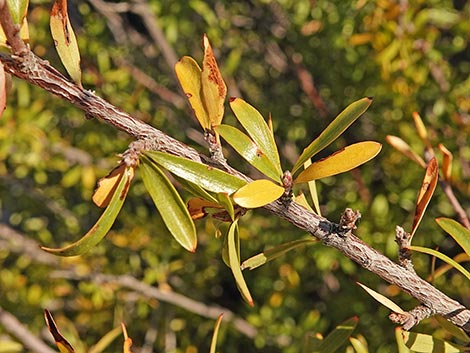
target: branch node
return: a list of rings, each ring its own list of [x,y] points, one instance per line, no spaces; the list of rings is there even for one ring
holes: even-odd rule
[[[434,310],[424,305],[420,305],[412,309],[411,311],[402,313],[396,313],[394,312],[389,315],[389,319],[393,322],[402,325],[404,330],[408,331],[415,326],[421,321],[435,314]]]
[[[226,163],[226,160],[223,154],[222,148],[219,137],[217,136],[213,130],[205,130],[204,134],[204,138],[208,144],[209,146],[209,150],[211,157],[211,159],[223,165],[227,164]]]
[[[291,172],[287,169],[283,174],[281,180],[282,180],[282,184],[285,190],[281,198],[281,200],[282,204],[286,207],[291,203],[293,196],[293,180]]]
[[[402,227],[397,225],[396,230],[395,240],[399,247],[398,254],[399,260],[399,264],[406,269],[411,272],[416,273],[415,272],[411,258],[411,251],[409,247],[411,246],[411,241],[412,237],[411,234],[406,232]]]
[[[341,214],[338,232],[339,234],[344,236],[351,232],[352,230],[357,229],[357,225],[356,224],[361,218],[361,214],[358,210],[354,211],[350,208],[346,208],[342,215]]]
[[[124,163],[129,167],[137,167],[137,166],[139,162],[140,155],[141,155],[143,151],[148,150],[147,145],[145,140],[138,140],[130,143],[128,149],[123,153],[119,156],[122,158],[123,163]]]

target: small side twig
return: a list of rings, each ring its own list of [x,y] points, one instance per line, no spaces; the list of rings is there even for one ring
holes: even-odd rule
[[[393,322],[397,324],[403,325],[403,329],[407,331],[414,327],[421,321],[435,314],[435,312],[431,308],[421,305],[416,307],[408,312],[402,313],[391,313],[388,318]]]
[[[415,273],[415,272],[411,258],[411,251],[409,247],[411,246],[411,234],[406,232],[401,226],[396,226],[396,231],[395,240],[399,247],[398,251],[399,263],[400,265],[409,271]]]

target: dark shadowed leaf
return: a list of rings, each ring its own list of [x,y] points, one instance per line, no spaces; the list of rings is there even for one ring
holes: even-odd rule
[[[436,221],[441,228],[454,238],[454,239],[462,248],[466,254],[470,256],[470,230],[466,228],[456,221],[452,219],[446,218],[437,218]]]
[[[466,332],[461,328],[455,325],[443,317],[439,315],[434,315],[435,318],[443,328],[459,340],[466,343],[470,343],[470,338]]]
[[[59,331],[51,314],[47,309],[44,309],[45,320],[49,330],[53,337],[56,344],[58,348],[61,353],[75,353],[74,349],[67,340],[63,337]]]
[[[319,347],[315,352],[322,353],[334,353],[344,345],[356,327],[359,320],[357,317],[353,317],[339,324],[321,343]]]
[[[94,345],[86,352],[88,353],[102,353],[121,333],[121,327],[116,327],[107,333]]]

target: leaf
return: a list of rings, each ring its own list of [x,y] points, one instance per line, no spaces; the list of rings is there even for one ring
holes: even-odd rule
[[[321,216],[321,211],[318,194],[315,180],[312,180],[308,182],[308,186],[315,210],[316,213],[320,216]],[[311,164],[311,159],[308,159],[304,164],[304,169],[308,168]]]
[[[436,187],[439,175],[438,174],[438,167],[437,160],[434,156],[430,161],[427,167],[420,191],[417,198],[416,206],[411,234],[411,238],[414,235],[427,207]]]
[[[121,326],[124,338],[123,349],[123,353],[132,353],[130,349],[130,348],[132,345],[132,339],[129,337],[128,336],[127,330],[125,324],[121,322]]]
[[[230,197],[227,193],[218,193],[217,195],[219,202],[220,205],[224,205],[223,206],[229,215],[232,222],[233,221],[235,220],[235,211],[234,206]]]
[[[191,198],[188,202],[188,210],[190,215],[193,220],[195,220],[203,218],[208,214],[206,210],[206,208],[213,208],[220,209],[224,207],[216,203],[200,198]]]
[[[455,325],[446,319],[439,315],[435,315],[434,318],[438,321],[441,326],[453,336],[459,340],[466,343],[466,344],[470,343],[470,338],[465,331],[461,328]]]
[[[172,184],[158,166],[149,159],[144,157],[141,160],[140,168],[143,182],[163,220],[166,226],[172,235],[179,244],[189,251],[195,252],[197,244],[197,238],[195,226],[185,204]]]
[[[209,117],[204,107],[201,94],[201,76],[202,70],[194,59],[188,56],[185,56],[175,64],[175,69],[176,75],[185,94],[188,99],[197,119],[204,130],[210,129],[210,122]]]
[[[53,337],[58,348],[61,353],[74,353],[75,351],[73,347],[70,344],[61,334],[58,329],[50,312],[46,309],[44,309],[45,320],[49,330]]]
[[[466,254],[470,256],[470,230],[461,225],[460,223],[452,219],[442,217],[436,219],[437,224],[455,240],[462,248]]]
[[[59,56],[65,68],[72,79],[77,85],[81,86],[81,79],[80,56],[79,50],[76,38],[67,13],[67,0],[56,0],[53,5],[50,15],[50,27],[55,46]]]
[[[252,106],[240,98],[232,98],[230,101],[230,105],[237,119],[257,146],[259,147],[260,151],[264,153],[274,167],[278,178],[282,175],[282,171],[279,154],[277,148],[273,135],[268,125],[260,113]]]
[[[13,21],[16,25],[22,23],[27,13],[28,8],[29,4],[29,0],[6,0]]]
[[[254,303],[250,293],[243,276],[240,266],[240,261],[236,238],[238,238],[238,221],[236,220],[230,225],[227,238],[229,264],[235,279],[237,286],[245,301],[247,301],[250,306],[254,306]]]
[[[19,353],[24,352],[24,350],[22,344],[19,343],[14,341],[4,340],[0,340],[0,353],[14,353],[18,352]]]
[[[436,250],[418,246],[410,246],[410,250],[419,252],[434,256],[445,262],[453,267],[457,270],[461,272],[466,278],[470,280],[470,273],[461,265],[455,261],[444,254]]]
[[[368,109],[372,102],[372,98],[364,98],[352,103],[341,112],[322,132],[310,145],[306,147],[296,162],[292,170],[292,175],[309,159],[332,143],[337,138],[356,120]]]
[[[445,353],[451,353],[468,352],[467,348],[439,339],[433,337],[433,336],[426,334],[410,332],[406,331],[402,331],[402,335],[405,343],[408,348],[415,352],[430,353],[428,352]]]
[[[223,192],[230,194],[247,184],[247,182],[239,178],[217,169],[209,166],[180,157],[161,152],[153,151],[145,151],[144,154],[153,160],[158,164],[172,173],[197,185],[209,191],[216,192],[216,193]]]
[[[285,191],[283,187],[275,184],[268,180],[262,179],[260,180],[256,180],[244,186],[232,195],[234,202],[241,206],[245,208],[254,208],[261,207],[274,201],[281,197]]]
[[[103,208],[108,206],[120,180],[127,167],[124,163],[121,163],[109,173],[106,177],[99,179],[97,187],[94,192],[92,199],[95,204],[99,207]],[[130,168],[129,170],[131,174],[130,179],[131,181],[134,176],[134,168]]]
[[[218,203],[218,200],[214,196],[198,185],[184,179],[176,175],[173,175],[174,177],[181,186],[195,196],[214,203]]]
[[[315,352],[322,353],[333,353],[339,349],[348,339],[356,327],[359,320],[357,317],[352,317],[339,325],[321,342],[320,347]]]
[[[254,256],[244,261],[241,265],[241,270],[247,269],[252,270],[263,265],[268,262],[273,260],[296,248],[307,245],[313,244],[317,242],[314,238],[308,238],[306,239],[301,239],[285,243],[266,250],[261,253]]]
[[[314,162],[306,169],[300,173],[293,183],[302,183],[342,173],[353,169],[375,157],[380,151],[382,146],[380,143],[372,141],[365,141],[350,145],[321,160]]]
[[[443,155],[442,172],[443,172],[444,180],[451,183],[452,167],[453,156],[452,153],[441,143],[437,145],[439,149]]]
[[[282,175],[278,174],[278,169],[271,162],[267,156],[249,137],[239,130],[229,125],[219,125],[214,128],[216,132],[226,140],[228,144],[234,148],[237,153],[238,153],[254,167],[262,173],[275,181],[279,181]]]
[[[395,327],[395,338],[397,343],[398,353],[412,353],[409,348],[405,345],[404,338],[402,334],[403,331],[401,327]]]
[[[356,353],[368,353],[368,349],[366,343],[356,338],[352,337],[350,337],[349,340],[354,349]]]
[[[360,283],[361,282],[355,282],[360,286],[371,296],[377,301],[392,311],[396,313],[403,314],[405,313],[405,311],[392,301],[386,297],[379,293]]]
[[[315,213],[315,212],[310,205],[307,200],[305,194],[302,193],[302,192],[298,192],[300,193],[294,197],[294,202],[295,202],[300,205],[306,209],[310,212]]]
[[[62,256],[73,256],[80,255],[88,251],[100,242],[106,235],[111,228],[122,207],[128,192],[133,172],[131,172],[132,167],[127,167],[121,178],[117,187],[109,204],[94,226],[79,240],[65,247],[56,249],[52,248],[40,247],[47,252]]]
[[[220,124],[222,120],[224,112],[224,102],[227,92],[227,88],[221,75],[211,47],[210,43],[206,34],[204,34],[203,41],[204,56],[203,61],[201,77],[202,100],[203,104],[206,109],[209,119],[211,128],[216,125]]]
[[[424,168],[426,167],[426,164],[422,158],[412,150],[408,144],[400,138],[396,136],[388,135],[386,137],[387,142],[393,147],[404,155]]]
[[[214,332],[212,337],[210,349],[210,353],[216,353],[216,347],[219,330],[223,318],[223,314],[220,314],[217,320],[214,328]]]
[[[3,64],[0,61],[0,119],[6,107],[6,77]]]
[[[119,336],[121,332],[121,327],[116,327],[107,333],[94,345],[86,352],[88,353],[101,353]]]

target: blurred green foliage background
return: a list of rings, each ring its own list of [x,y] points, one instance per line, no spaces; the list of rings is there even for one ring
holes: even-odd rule
[[[209,306],[221,306],[231,310],[252,329],[250,338],[231,324],[223,324],[218,347],[221,352],[261,351],[266,352],[301,352],[310,334],[330,332],[336,325],[354,315],[360,317],[355,336],[364,335],[371,352],[395,352],[394,326],[387,318],[388,312],[353,283],[357,280],[386,294],[407,310],[418,303],[321,243],[292,251],[280,259],[245,274],[256,304],[252,309],[242,301],[230,272],[221,259],[221,239],[215,236],[227,226],[211,220],[198,222],[199,242],[195,255],[182,250],[168,234],[138,176],[121,213],[109,236],[87,255],[66,259],[38,255],[37,244],[55,247],[75,241],[91,227],[102,212],[90,202],[97,180],[111,170],[131,140],[126,135],[93,119],[87,120],[81,111],[29,84],[13,78],[7,108],[0,122],[0,306],[13,314],[35,334],[49,340],[42,314],[43,307],[52,311],[63,333],[80,353],[124,320],[137,352],[208,352],[214,319],[188,311],[177,304],[155,299],[131,285],[98,282],[99,275],[129,276],[163,291],[173,291]],[[369,139],[385,143],[386,134],[399,135],[421,154],[424,148],[413,127],[411,112],[420,112],[434,145],[442,143],[454,153],[454,183],[456,194],[468,211],[470,168],[470,5],[466,0],[370,1],[279,0],[269,1],[134,0],[129,2],[71,1],[68,8],[82,54],[83,85],[122,109],[205,153],[202,135],[174,76],[173,63],[181,56],[190,55],[200,62],[202,33],[209,36],[231,96],[241,96],[267,116],[270,111],[284,168],[289,169],[298,154],[346,105],[364,96],[374,96],[373,106],[326,153],[358,140]],[[356,233],[366,242],[395,259],[394,225],[411,226],[415,200],[424,170],[386,145],[378,157],[354,172],[321,180],[318,185],[323,214],[335,222],[346,206],[361,210],[363,217]],[[240,222],[243,260],[277,244],[307,236],[292,226],[260,209],[247,214]],[[435,248],[451,256],[461,251],[433,222],[436,216],[456,217],[452,208],[438,188],[413,243]],[[32,0],[28,16],[32,50],[63,71],[52,42],[48,24],[50,2]],[[436,286],[469,307],[470,287],[462,276],[452,271],[435,281]],[[414,255],[415,268],[424,278],[432,271],[429,257]],[[415,330],[445,337],[434,319],[428,319]],[[226,150],[229,163],[250,175],[257,176],[236,154]],[[119,339],[107,351],[121,351]],[[235,122],[228,108],[224,122]],[[7,334],[0,324],[0,337]]]

